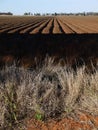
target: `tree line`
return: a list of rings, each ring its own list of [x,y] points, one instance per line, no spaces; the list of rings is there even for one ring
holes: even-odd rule
[[[7,12],[0,12],[0,15],[13,15],[13,13],[9,12],[5,13]]]
[[[25,12],[24,15],[31,16],[56,16],[63,15],[68,16],[72,15],[77,16],[87,16],[91,15],[96,16],[97,15],[98,17],[98,12],[85,12],[79,13],[81,12],[77,13],[55,13],[57,12],[53,13],[42,13],[44,14],[38,13],[34,13],[34,14],[30,12]]]
[[[55,13],[57,12],[53,13],[46,13],[40,14],[42,13],[36,13],[26,12],[22,15],[29,16],[57,16],[61,15],[68,16],[72,15],[77,16],[91,16],[89,15],[94,16],[98,16],[98,12],[84,12],[80,13],[82,12],[76,13]],[[13,15],[13,13],[9,12],[0,12],[0,15]]]

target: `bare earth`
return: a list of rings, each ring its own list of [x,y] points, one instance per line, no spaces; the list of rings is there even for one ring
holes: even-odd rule
[[[81,34],[86,33],[98,33],[98,16],[54,16],[56,17],[50,16],[38,16],[40,17],[32,16],[0,16],[0,33],[18,33],[22,34],[26,33],[31,34],[71,34],[69,33],[73,34],[76,33]]]
[[[93,116],[89,114],[80,112],[78,112],[76,116],[77,117],[71,118],[72,117],[62,119],[58,121],[56,120],[49,120],[49,121],[45,123],[41,121],[38,121],[34,119],[31,119],[28,123],[28,129],[26,130],[98,130],[98,116]]]

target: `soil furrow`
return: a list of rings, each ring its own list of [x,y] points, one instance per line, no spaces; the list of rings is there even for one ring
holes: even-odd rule
[[[31,27],[40,21],[38,19],[37,21],[33,21],[32,23],[26,25],[15,29],[8,32],[9,33],[16,33],[29,27]]]
[[[42,33],[45,34],[51,34],[53,29],[53,19],[51,19],[47,26],[42,30]]]
[[[3,29],[0,30],[0,33],[6,33],[14,29],[15,29],[26,26],[27,25],[29,24],[25,23],[27,24],[23,23],[25,24],[21,24],[14,27],[15,26],[11,26],[7,28]]]
[[[65,25],[67,24],[64,24],[59,18],[59,22],[65,34],[76,33],[70,28],[68,28],[70,27]]]
[[[62,20],[62,22],[67,28],[69,30],[74,33],[77,33],[76,28],[73,27],[75,26],[72,26],[66,22]]]
[[[50,20],[51,19],[44,21],[41,25],[30,32],[30,34],[32,34],[41,33],[43,29],[47,26]]]
[[[24,34],[25,33],[29,33],[36,28],[40,26],[43,22],[43,21],[47,21],[45,20],[41,21],[43,20],[39,21],[35,24],[34,25],[27,28],[25,28],[25,29],[20,31],[21,35],[23,33]]]
[[[59,25],[56,18],[54,18],[54,23],[53,34],[58,34],[56,33],[61,34],[62,33],[60,29]]]
[[[59,26],[61,32],[64,33],[65,33],[62,26],[61,25],[58,19],[57,18],[57,22]]]

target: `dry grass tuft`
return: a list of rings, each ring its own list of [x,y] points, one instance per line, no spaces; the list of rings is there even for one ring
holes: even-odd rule
[[[17,126],[17,129],[26,129],[26,125],[23,125],[24,120],[31,117],[31,116],[35,116],[41,120],[50,118],[61,117],[65,113],[68,115],[74,112],[74,111],[81,110],[97,115],[98,113],[98,101],[98,70],[96,69],[94,73],[87,73],[85,70],[86,66],[83,66],[75,71],[69,67],[69,68],[65,66],[61,67],[59,64],[54,66],[52,60],[47,61],[46,59],[46,65],[45,63],[43,67],[37,67],[37,68],[33,70],[30,69],[18,68],[14,65],[10,67],[6,67],[0,71],[0,129],[3,130],[8,130],[15,129]]]

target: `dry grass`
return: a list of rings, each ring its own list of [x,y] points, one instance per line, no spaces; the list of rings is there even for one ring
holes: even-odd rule
[[[46,60],[46,64],[33,70],[27,69],[17,67],[14,65],[10,67],[6,67],[0,71],[0,130],[15,130],[15,128],[22,130],[26,129],[26,127],[23,123],[26,119],[31,117],[32,116],[36,116],[38,120],[39,119],[45,119],[58,117],[58,116],[62,118],[63,114],[65,113],[68,115],[78,110],[82,110],[96,115],[98,114],[98,102],[98,72],[97,68],[93,73],[87,73],[85,70],[86,66],[83,66],[75,71],[69,67],[69,68],[65,66],[61,67],[59,64],[54,66],[52,63],[52,60]]]

